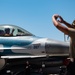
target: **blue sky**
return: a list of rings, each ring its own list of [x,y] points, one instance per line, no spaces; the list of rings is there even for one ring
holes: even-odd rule
[[[11,24],[16,25],[25,29],[37,36],[50,38],[53,39],[57,40],[64,41],[64,34],[57,29],[56,28],[53,24],[52,22],[52,18],[53,14],[58,14],[62,16],[67,22],[72,23],[72,22],[75,18],[75,0],[0,0],[0,24]]]

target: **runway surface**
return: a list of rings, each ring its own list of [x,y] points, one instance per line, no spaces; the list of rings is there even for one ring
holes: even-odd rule
[[[59,70],[57,68],[57,67],[53,69],[51,68],[45,68],[42,73],[41,69],[31,69],[30,74],[31,75],[59,75],[58,72],[59,74]],[[20,68],[16,67],[18,68],[14,67],[12,68],[14,69],[7,69],[3,70],[1,74],[0,75],[25,75],[25,71],[26,73],[25,69]],[[54,73],[53,74],[53,72],[54,72]]]
[[[59,71],[60,71],[59,67],[54,67],[56,68],[50,67],[46,68],[43,70],[44,74],[42,73],[41,68],[36,68],[38,67],[34,68],[31,68],[30,73],[30,75],[59,75]],[[18,65],[20,66],[16,65],[14,66],[12,66],[4,69],[0,75],[25,75],[25,66],[23,65]]]

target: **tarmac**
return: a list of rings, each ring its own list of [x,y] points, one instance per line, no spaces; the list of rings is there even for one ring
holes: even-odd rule
[[[4,70],[6,71],[3,71],[0,75],[26,75],[25,72],[25,70],[21,70],[17,71],[13,70],[15,71],[8,70]],[[46,73],[46,70],[43,74],[43,72],[39,72],[38,70],[31,70],[30,75],[60,75],[58,74],[53,73],[55,74],[52,74]],[[15,68],[14,67],[14,69],[15,69]],[[16,69],[17,69],[17,68],[16,67]],[[48,68],[48,70],[49,70],[49,69]]]
[[[21,65],[22,66],[18,65],[20,66],[12,66],[3,70],[0,75],[25,75],[25,67]],[[30,72],[30,75],[59,75],[59,71],[58,67],[55,68],[51,67],[50,68],[46,68],[42,71],[44,72],[40,71],[40,68],[35,68],[37,69],[33,68],[35,69],[32,68]]]

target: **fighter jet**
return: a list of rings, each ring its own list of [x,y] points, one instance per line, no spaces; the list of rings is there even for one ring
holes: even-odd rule
[[[54,60],[60,59],[63,60],[60,58],[68,57],[69,55],[69,43],[60,41],[47,38],[40,37],[36,36],[24,29],[15,25],[6,24],[2,24],[1,26],[0,24],[0,70],[4,68],[5,68],[6,65],[11,64],[9,65],[14,64],[21,64],[25,62],[27,60],[32,61],[36,61],[34,62],[32,62],[36,64],[37,61],[38,64],[38,61],[42,61],[41,62],[45,60],[49,61],[50,63],[50,61],[54,62],[51,60],[55,59]]]

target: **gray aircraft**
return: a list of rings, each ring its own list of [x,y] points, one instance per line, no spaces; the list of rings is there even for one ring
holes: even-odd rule
[[[55,40],[47,38],[39,37],[36,36],[22,28],[17,26],[8,24],[3,24],[5,25],[0,25],[0,70],[1,70],[7,66],[8,64],[8,66],[18,64],[24,64],[25,62],[25,61],[29,60],[31,63],[36,64],[40,63],[41,65],[41,62],[47,62],[47,61],[49,62],[48,65],[50,64],[53,65],[58,63],[55,63],[55,61],[62,60],[63,63],[63,59],[67,58],[69,55],[69,43]]]

